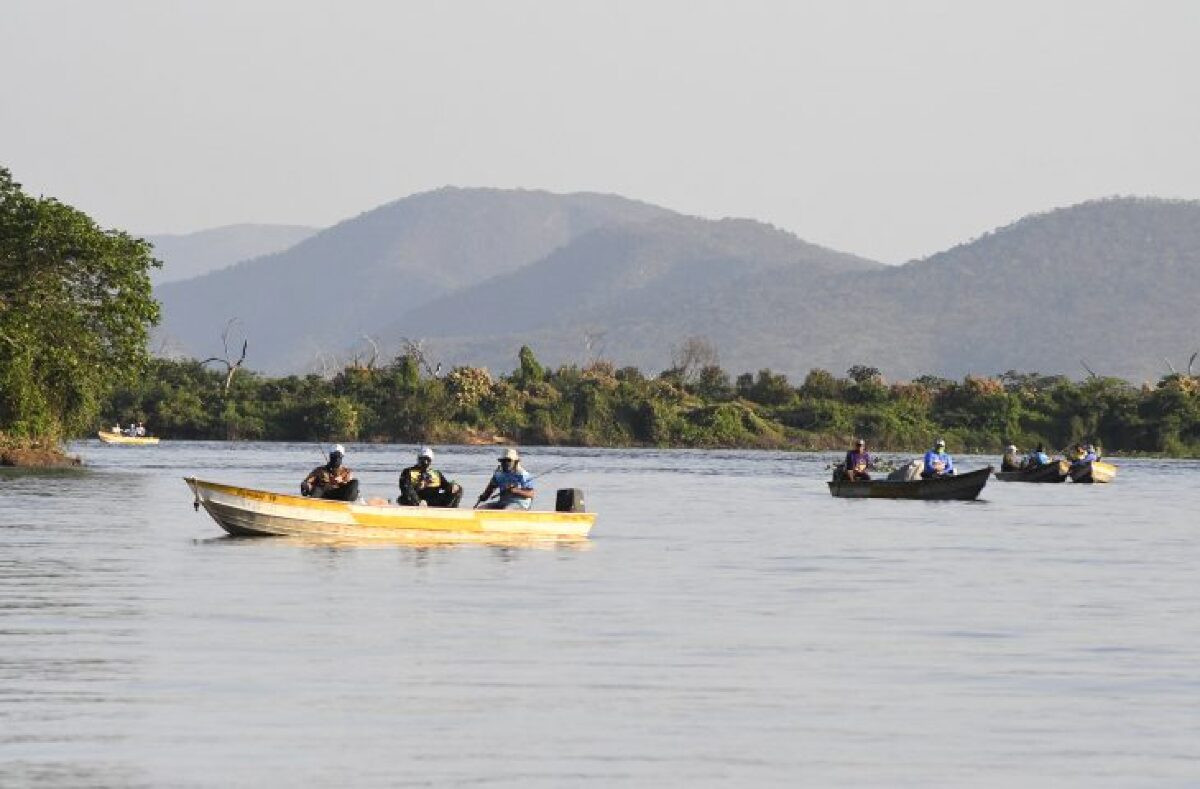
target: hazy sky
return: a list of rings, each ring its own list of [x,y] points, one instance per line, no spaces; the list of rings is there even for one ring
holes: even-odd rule
[[[1200,2],[1049,2],[700,2],[696,0],[331,3],[299,0],[221,2],[0,0],[0,160],[30,192],[57,196],[106,224],[139,233],[184,232],[241,221],[327,225],[409,194],[449,184],[612,192],[707,217],[746,216],[774,223],[810,241],[889,262],[924,256],[1035,211],[1119,193],[1200,199]]]

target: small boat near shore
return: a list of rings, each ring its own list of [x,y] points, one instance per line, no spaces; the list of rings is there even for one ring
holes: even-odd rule
[[[423,537],[451,540],[528,539],[579,540],[586,538],[595,521],[595,513],[577,512],[405,507],[384,503],[359,504],[251,489],[186,477],[185,481],[194,493],[194,506],[198,509],[202,506],[223,530],[234,536],[282,536],[355,541],[394,540],[407,541]]]
[[[1071,466],[1068,461],[1060,459],[1040,466],[1014,471],[1000,471],[995,473],[996,479],[1000,481],[1013,482],[1043,483],[1062,483],[1068,478]]]
[[[107,444],[136,445],[157,445],[160,440],[158,437],[147,436],[135,437],[109,431],[98,431],[97,435],[100,440]]]
[[[985,468],[949,476],[908,481],[900,480],[881,480],[859,481],[835,480],[827,482],[832,496],[844,498],[879,498],[933,500],[975,500],[985,485],[993,470],[992,465]]]
[[[1114,478],[1118,469],[1115,465],[1098,460],[1096,461],[1084,462],[1071,465],[1069,473],[1072,481],[1078,483],[1110,483]]]

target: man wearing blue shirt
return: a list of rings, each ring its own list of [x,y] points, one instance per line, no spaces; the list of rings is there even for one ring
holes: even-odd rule
[[[1026,468],[1033,469],[1049,464],[1050,460],[1049,456],[1045,453],[1043,445],[1039,443],[1031,454],[1026,458]]]
[[[921,476],[926,479],[944,476],[955,475],[952,458],[945,451],[945,441],[939,438],[932,449],[925,454],[923,468]]]
[[[530,509],[535,492],[531,477],[520,464],[519,455],[515,449],[509,448],[499,459],[499,465],[488,484],[477,500],[476,507],[487,509]],[[488,502],[495,491],[500,494],[495,502]]]

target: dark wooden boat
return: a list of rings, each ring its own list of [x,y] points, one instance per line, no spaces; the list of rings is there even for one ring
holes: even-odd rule
[[[995,473],[996,479],[1001,481],[1016,482],[1045,483],[1061,483],[1067,479],[1070,471],[1070,463],[1065,460],[1058,460],[1030,469],[1025,469],[1014,471],[1001,471]]]
[[[1115,476],[1117,469],[1115,465],[1101,461],[1088,462],[1075,464],[1070,467],[1070,476],[1073,482],[1082,483],[1107,483],[1112,481]]]
[[[834,480],[827,483],[832,496],[846,498],[876,498],[938,500],[975,500],[984,487],[993,470],[992,465],[982,469],[946,477],[908,481],[879,480],[859,481]]]

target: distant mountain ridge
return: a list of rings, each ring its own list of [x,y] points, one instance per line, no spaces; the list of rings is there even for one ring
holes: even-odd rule
[[[263,257],[183,283],[170,283],[156,290],[165,314],[161,336],[181,351],[204,357],[219,340],[221,328],[229,318],[238,317],[254,349],[254,367],[273,372],[307,370],[322,356],[342,355],[349,345],[382,327],[406,310],[483,279],[514,271],[597,226],[636,222],[670,213],[665,209],[616,196],[587,193],[561,195],[529,190],[461,189],[449,187],[395,201],[329,228],[285,251]]]
[[[768,367],[798,378],[814,366],[840,372],[857,363],[878,367],[888,376],[992,374],[1009,369],[1081,375],[1084,363],[1099,373],[1143,380],[1163,373],[1163,357],[1185,359],[1200,343],[1186,317],[1200,292],[1200,202],[1115,197],[1037,214],[926,259],[892,267],[813,245],[769,225],[745,219],[706,220],[613,196],[496,190],[453,189],[415,195],[336,226],[285,252],[161,289],[167,331],[211,350],[227,317],[242,316],[251,345],[250,366],[272,372],[312,370],[314,353],[341,354],[369,334],[387,354],[395,354],[403,339],[421,340],[428,354],[445,365],[471,364],[509,371],[521,344],[529,344],[548,365],[601,357],[656,373],[668,365],[672,346],[695,334],[705,336],[720,350],[723,365],[734,373]]]
[[[246,260],[284,250],[318,232],[317,228],[295,225],[235,224],[184,234],[159,234],[145,236],[153,244],[155,257],[164,263],[163,267],[151,273],[152,281],[155,285],[192,278]]]

